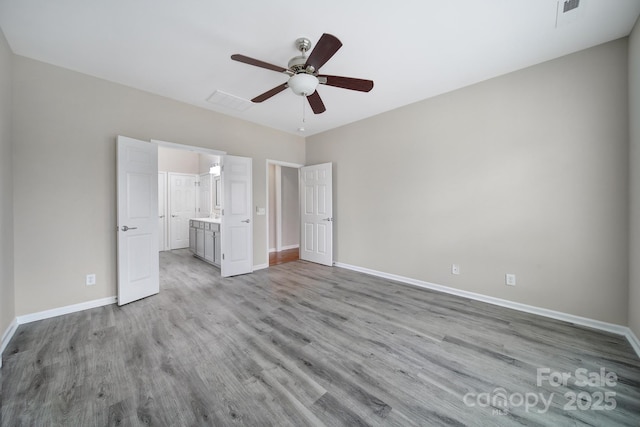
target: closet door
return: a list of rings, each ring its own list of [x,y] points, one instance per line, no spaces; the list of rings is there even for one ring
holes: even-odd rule
[[[189,247],[189,219],[197,217],[196,210],[196,189],[197,175],[174,173],[169,173],[169,193],[170,219],[169,223],[170,231],[170,249],[179,249]]]

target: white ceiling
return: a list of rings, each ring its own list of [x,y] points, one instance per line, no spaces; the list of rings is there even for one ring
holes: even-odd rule
[[[287,75],[233,61],[229,57],[238,53],[286,67],[288,60],[297,54],[293,41],[300,37],[308,37],[314,44],[325,31],[339,38],[344,46],[321,69],[322,73],[375,80],[372,92],[363,93],[326,86],[317,88],[328,111],[315,116],[306,105],[305,135],[311,135],[490,78],[628,35],[640,13],[640,0],[581,0],[573,21],[556,27],[557,0],[404,0],[400,1],[358,0],[325,0],[318,2],[271,0],[0,0],[0,25],[14,53],[154,93],[288,132],[297,133],[301,125],[303,99],[288,90],[242,112],[208,103],[207,99],[216,89],[248,100],[286,81]]]

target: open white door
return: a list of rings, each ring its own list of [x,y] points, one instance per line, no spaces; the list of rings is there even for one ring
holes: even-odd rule
[[[158,225],[159,237],[158,236],[159,244],[159,251],[166,251],[167,218],[167,203],[166,199],[167,195],[167,172],[158,172],[158,207],[159,221]]]
[[[333,265],[332,245],[333,225],[332,194],[332,163],[326,163],[317,165],[303,167],[299,169],[300,204],[301,210],[300,259],[309,261],[329,266]]]
[[[158,213],[158,156],[157,145],[118,135],[117,144],[117,229],[118,306],[155,294],[159,292]]]
[[[252,158],[225,155],[222,159],[221,185],[222,195],[221,248],[222,252],[221,267],[221,277],[228,277],[253,272],[253,230],[252,215],[253,211],[252,190]]]

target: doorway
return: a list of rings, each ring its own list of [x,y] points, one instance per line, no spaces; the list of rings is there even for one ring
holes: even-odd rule
[[[220,206],[214,206],[214,197],[218,195],[212,192],[212,186],[215,176],[211,172],[212,165],[220,165],[220,156],[181,148],[158,146],[159,208],[160,251],[179,249],[189,247],[189,219],[194,218],[209,218],[220,217]]]
[[[299,259],[300,225],[299,204],[298,169],[301,165],[269,160],[267,160],[267,245],[268,257],[270,266],[293,261]]]

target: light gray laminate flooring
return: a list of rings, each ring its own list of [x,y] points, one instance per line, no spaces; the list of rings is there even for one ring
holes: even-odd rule
[[[345,270],[296,261],[235,278],[221,279],[217,269],[192,257],[188,250],[161,253],[161,294],[121,307],[111,305],[20,326],[3,355],[1,409],[1,426],[71,425],[76,426],[131,425],[184,426],[199,425],[234,426],[380,425],[391,426],[513,426],[591,426],[640,425],[640,361],[623,337]],[[575,374],[600,372],[603,367],[610,383],[581,386]],[[552,379],[562,372],[572,375],[564,386],[544,380],[537,386],[537,368],[547,368]],[[551,402],[547,412],[541,398]]]

